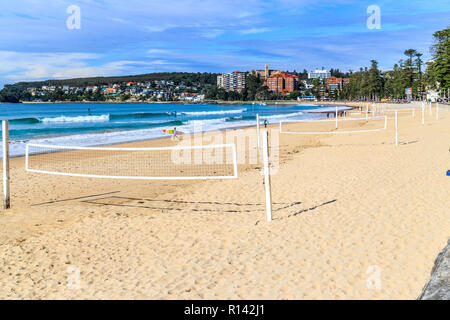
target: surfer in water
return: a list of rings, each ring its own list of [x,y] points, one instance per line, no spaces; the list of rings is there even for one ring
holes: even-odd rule
[[[89,106],[88,109],[88,115],[91,115],[91,110]]]

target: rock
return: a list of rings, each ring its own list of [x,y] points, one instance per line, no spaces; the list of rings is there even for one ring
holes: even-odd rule
[[[447,246],[440,252],[435,261],[435,263],[431,272],[431,278],[425,286],[418,300],[450,300],[450,241],[449,239]]]

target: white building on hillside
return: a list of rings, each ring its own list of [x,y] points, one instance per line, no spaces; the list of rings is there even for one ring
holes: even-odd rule
[[[323,70],[316,69],[315,71],[312,71],[308,73],[308,79],[314,79],[318,78],[321,79],[325,79],[331,77],[331,73],[329,71],[325,70],[321,69]]]

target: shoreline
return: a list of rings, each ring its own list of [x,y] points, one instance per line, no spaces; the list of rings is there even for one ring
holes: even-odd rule
[[[107,103],[114,104],[182,104],[191,105],[206,104],[241,105],[252,104],[281,105],[311,105],[334,104],[359,103],[368,103],[370,102],[365,102],[337,101],[333,102],[327,101],[309,101],[287,100],[264,100],[242,101],[213,100],[212,100],[204,100],[200,102],[178,101],[51,101],[45,102],[27,101],[23,101],[16,103],[11,103],[5,102],[1,104],[47,104],[45,103],[54,104],[60,103],[69,104],[77,104],[75,103],[84,104],[109,104]]]
[[[78,135],[88,135],[95,134],[99,135],[106,134],[112,132],[128,132],[136,130],[134,129],[128,130],[120,130],[104,132],[100,132],[76,133],[68,135],[55,135],[50,137],[46,136],[42,138],[32,139],[27,140],[24,142],[24,139],[9,139],[13,142],[18,141],[20,143],[33,143],[33,140],[48,139],[64,137],[68,137]],[[87,147],[98,147],[113,146],[117,146],[125,144],[164,139],[170,139],[170,136],[162,137],[145,138],[139,139],[120,142],[105,143],[101,143],[97,144],[87,145]],[[220,128],[218,129],[214,128],[214,129],[204,131],[204,133],[216,133],[231,130],[236,130],[248,128],[256,128],[256,123],[254,124],[244,124],[236,126]],[[323,118],[318,119],[325,119],[325,114],[332,113],[335,111],[326,111],[320,112],[311,111],[307,113],[316,114],[324,114]],[[10,154],[10,158],[17,158],[24,157],[24,154],[17,154],[19,155]],[[270,127],[273,126],[278,126],[278,122],[267,125]],[[345,107],[352,108],[347,110],[352,110],[356,107],[344,106],[339,107]],[[194,133],[187,133],[186,136],[190,136]],[[343,114],[339,113],[339,118]],[[146,130],[144,129],[135,129],[137,130]]]

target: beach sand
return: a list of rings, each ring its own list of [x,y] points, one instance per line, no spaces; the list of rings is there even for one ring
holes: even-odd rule
[[[426,115],[425,126],[421,125],[420,116],[399,119],[399,147],[394,146],[394,121],[389,119],[388,130],[368,133],[313,135],[280,134],[279,139],[279,162],[271,179],[273,210],[273,222],[266,222],[264,186],[259,164],[239,164],[239,179],[200,181],[150,181],[102,179],[59,176],[24,172],[24,158],[11,159],[12,209],[0,212],[0,298],[5,299],[416,299],[427,281],[435,258],[450,237],[450,178],[444,175],[450,167],[450,111],[440,111],[440,121],[434,120],[434,116]],[[133,143],[125,146],[168,146],[176,143],[166,139]],[[376,127],[375,123],[364,124],[356,122],[345,124],[354,129]],[[93,165],[99,160],[86,155],[86,163]],[[75,275],[80,271],[79,288]],[[274,154],[276,146],[272,143],[270,152]],[[224,135],[221,131],[206,136]]]

